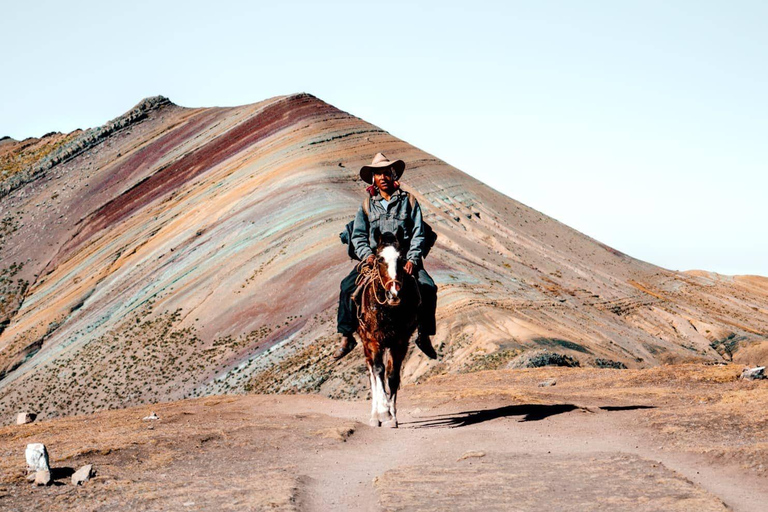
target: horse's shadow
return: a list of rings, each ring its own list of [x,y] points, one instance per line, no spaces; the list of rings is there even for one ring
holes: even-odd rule
[[[455,428],[469,426],[500,418],[518,416],[523,416],[518,422],[539,421],[548,417],[569,412],[580,409],[585,410],[584,408],[573,404],[522,404],[499,407],[494,409],[467,411],[450,414],[437,415],[430,418],[414,421],[400,423],[407,428]],[[608,406],[600,407],[601,410],[610,411],[645,409],[655,408],[652,406],[635,405],[631,406]]]

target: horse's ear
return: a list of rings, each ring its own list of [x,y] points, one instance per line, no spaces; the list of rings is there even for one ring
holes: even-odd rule
[[[377,227],[375,227],[373,231],[373,237],[375,241],[376,239],[377,245],[380,244],[381,234],[381,232],[379,228]]]

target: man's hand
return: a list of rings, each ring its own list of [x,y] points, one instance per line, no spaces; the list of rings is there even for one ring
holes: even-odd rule
[[[372,254],[368,256],[368,257],[366,260],[366,264],[372,268],[375,262],[375,255]]]
[[[408,260],[410,261],[407,261],[404,267],[404,271],[408,274],[413,275],[415,271],[415,267],[412,261]]]

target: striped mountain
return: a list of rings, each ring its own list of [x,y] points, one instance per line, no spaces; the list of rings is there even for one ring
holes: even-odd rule
[[[234,108],[182,108],[161,97],[145,99],[129,112],[99,128],[20,141],[0,139],[0,419],[7,424],[17,411],[28,410],[50,417],[207,394],[246,392],[317,392],[336,397],[354,396],[366,389],[359,352],[338,365],[331,362],[339,281],[353,266],[337,237],[364,197],[357,170],[378,151],[408,162],[403,184],[417,197],[440,238],[425,264],[439,286],[438,332],[434,339],[443,357],[434,363],[413,351],[405,368],[405,382],[416,382],[436,374],[501,368],[524,351],[539,349],[570,356],[583,366],[613,364],[641,367],[681,361],[763,358],[768,352],[768,279],[757,277],[728,277],[705,272],[674,272],[634,259],[506,196],[389,133],[307,94],[294,94]]]

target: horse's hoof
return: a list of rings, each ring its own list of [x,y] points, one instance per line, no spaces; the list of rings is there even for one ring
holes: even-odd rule
[[[369,421],[369,425],[372,427],[380,427],[381,425],[380,421],[376,419],[370,419]]]
[[[393,420],[389,420],[382,423],[382,427],[391,428],[398,428],[398,423],[396,419],[391,419]]]

